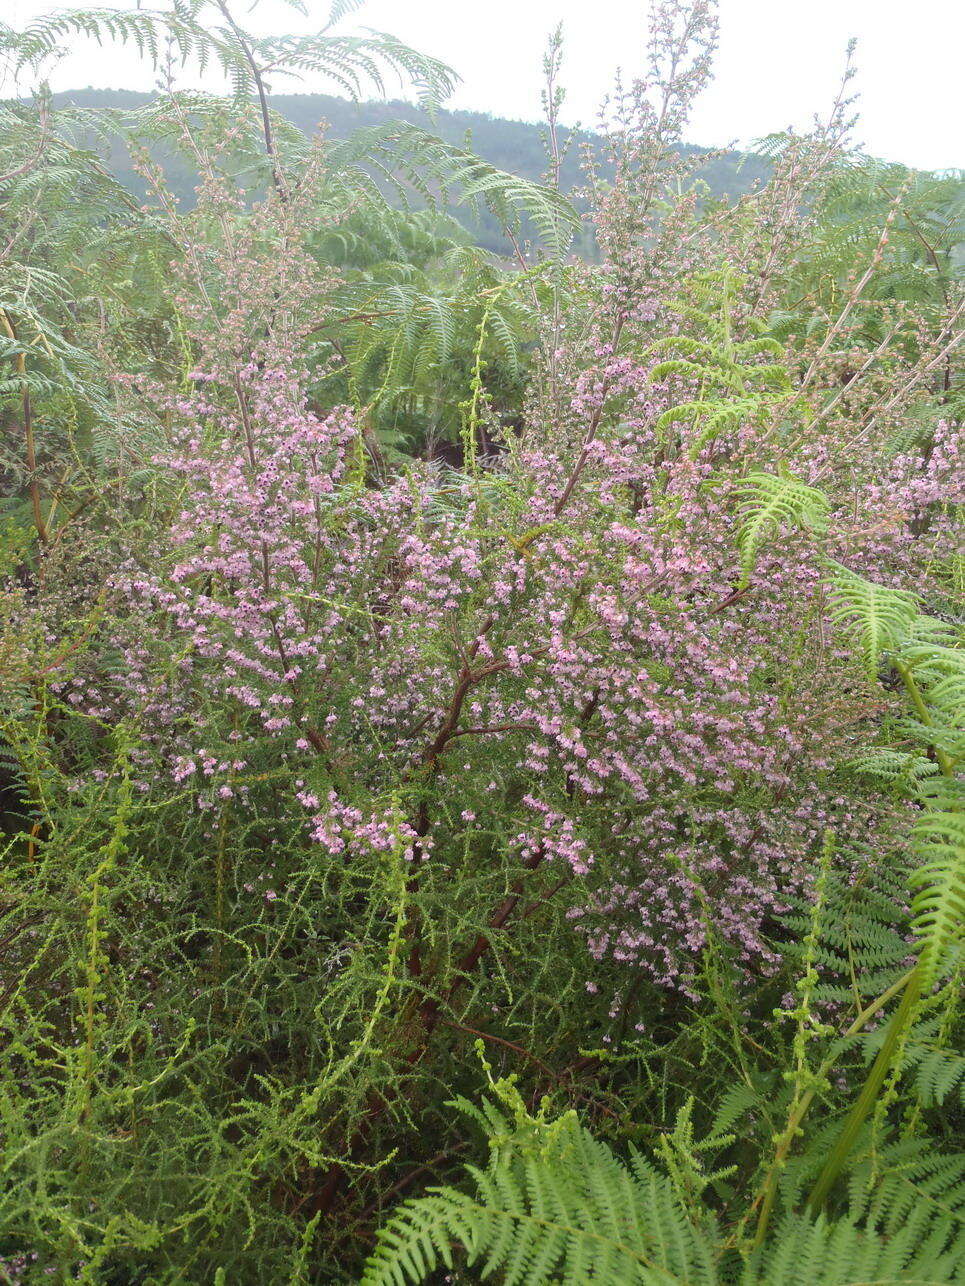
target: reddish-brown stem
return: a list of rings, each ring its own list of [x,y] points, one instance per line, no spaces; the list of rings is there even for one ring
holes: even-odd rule
[[[485,1041],[499,1045],[512,1051],[539,1067],[542,1072],[553,1080],[559,1079],[559,1074],[547,1064],[524,1047],[507,1039],[450,1019],[442,1018],[438,1021],[444,1026],[475,1036]]]
[[[534,899],[520,912],[518,919],[522,920],[527,918],[542,906],[546,904],[554,895],[569,883],[569,876],[558,881],[550,888],[538,897]]]
[[[592,417],[576,463],[564,487],[563,491],[553,507],[554,517],[559,517],[569,500],[578,482],[588,460],[590,448],[596,437],[603,415],[610,381],[604,380],[600,396],[600,403]],[[625,320],[622,313],[616,319],[612,341],[612,350],[616,350]]]
[[[267,94],[262,75],[250,45],[244,33],[234,20],[224,0],[214,0],[233,33],[251,72],[259,101],[265,145],[271,168],[272,180],[280,199],[284,202],[288,200],[288,191],[280,170],[271,122]]]
[[[535,732],[539,731],[537,725],[530,723],[520,723],[509,722],[500,724],[456,729],[450,734],[449,740],[470,735],[480,735],[501,732],[517,732],[524,731]]]
[[[444,720],[436,735],[425,752],[424,761],[430,765],[434,765],[457,726],[464,701],[473,684],[483,676],[483,672],[475,673],[465,665],[463,665]]]
[[[751,592],[753,586],[749,585],[733,591],[706,612],[707,617],[713,616],[742,599]]]

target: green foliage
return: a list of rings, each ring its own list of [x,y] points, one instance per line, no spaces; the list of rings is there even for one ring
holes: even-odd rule
[[[786,528],[802,527],[814,531],[824,530],[829,506],[823,493],[786,474],[779,476],[756,472],[747,476],[738,488],[741,503],[738,513],[738,542],[741,550],[743,583],[749,582],[760,548],[764,542]]]
[[[403,1206],[380,1233],[379,1246],[362,1279],[366,1286],[424,1280],[437,1264],[454,1265],[453,1246],[463,1246],[470,1266],[478,1264],[488,1274],[500,1270],[508,1283],[581,1282],[593,1278],[607,1283],[685,1281],[714,1282],[712,1220],[703,1229],[692,1226],[667,1178],[637,1154],[627,1168],[608,1148],[580,1126],[573,1113],[552,1124],[524,1117],[521,1124],[498,1116],[491,1105],[485,1105],[487,1120],[498,1125],[487,1169],[468,1168],[475,1189],[471,1197],[453,1189],[438,1189]]]
[[[155,95],[19,96],[0,102],[0,1186],[0,1280],[122,1286],[355,1282],[406,1282],[446,1271],[514,1282],[936,1282],[962,1279],[961,948],[965,903],[965,651],[956,612],[963,571],[950,512],[962,387],[951,338],[961,286],[961,183],[845,157],[834,142],[786,141],[766,165],[679,146],[683,99],[702,77],[692,66],[662,103],[628,89],[605,136],[549,128],[549,185],[535,127],[438,110],[454,74],[388,36],[333,32],[360,5],[338,0],[317,36],[254,38],[220,0],[177,0],[167,9],[72,11],[0,31],[3,67],[41,75],[66,40],[81,34],[143,54],[161,86]],[[354,98],[383,88],[398,74],[424,107],[268,94],[279,77],[327,80]],[[309,444],[282,486],[275,456],[257,478],[252,434],[271,427]],[[227,73],[230,96],[173,91],[184,57]],[[490,1141],[488,1161],[459,1170],[468,1144],[443,1104],[452,1096]],[[329,416],[345,434],[337,468],[311,454]],[[476,1037],[520,1086],[482,1077],[466,1046]],[[689,23],[712,44],[710,9],[701,4],[660,14]],[[306,396],[275,405],[270,385],[282,373]],[[276,678],[274,731],[252,710]],[[594,230],[576,159],[585,144],[591,171]],[[267,529],[287,575],[270,593]],[[232,551],[239,496],[255,516]],[[819,152],[828,166],[797,187],[792,177]],[[205,617],[193,634],[177,613],[194,602]],[[208,651],[226,619],[231,655]],[[769,189],[728,205],[756,176]]]
[[[321,333],[329,336],[337,327],[339,347],[346,360],[345,393],[369,410],[378,439],[390,455],[401,446],[416,451],[436,441],[459,443],[476,375],[485,372],[486,405],[495,412],[515,406],[521,394],[526,364],[524,349],[535,333],[534,287],[544,290],[540,280],[521,274],[507,278],[488,254],[465,244],[459,225],[419,211],[403,215],[387,209],[367,210],[363,206],[346,223],[320,236],[313,244],[321,258],[341,265],[344,279],[333,299],[338,319]]]
[[[907,912],[902,909],[907,899],[907,865],[901,856],[875,853],[861,858],[855,855],[842,871],[829,872],[813,955],[818,972],[812,999],[823,1010],[850,1008],[855,1015],[900,975],[909,953]],[[803,937],[812,924],[813,909],[809,903],[802,902],[782,918],[792,937],[783,950],[791,962],[801,961]]]
[[[965,922],[965,827],[962,810],[965,792],[960,774],[965,758],[965,738],[961,735],[965,716],[965,648],[947,645],[957,634],[943,623],[920,617],[913,596],[887,589],[836,565],[832,567],[832,618],[856,639],[869,674],[875,675],[882,660],[889,659],[902,678],[912,711],[904,730],[931,751],[931,757],[886,750],[866,751],[855,766],[892,782],[901,782],[923,809],[911,828],[912,849],[920,863],[908,879],[915,892],[912,904],[912,928],[918,940],[924,987],[931,986],[948,967],[950,959],[958,949]]]
[[[547,160],[537,124],[500,119],[482,113],[436,107],[430,113],[400,100],[353,99],[318,93],[273,93],[270,100],[279,135],[286,146],[304,146],[304,140],[314,136],[322,122],[325,139],[346,141],[360,129],[393,128],[400,122],[431,132],[453,147],[469,150],[498,170],[520,176],[532,184],[542,181]],[[756,156],[711,152],[686,146],[681,151],[700,160],[694,176],[716,199],[736,197],[767,178],[768,165]],[[587,204],[579,194],[585,179],[580,167],[580,152],[589,148],[607,174],[613,173],[600,135],[587,131],[560,127],[561,162],[560,189],[583,214]],[[56,111],[69,104],[117,121],[141,115],[152,96],[134,91],[79,89],[51,96]],[[457,201],[452,210],[475,245],[501,257],[515,253],[498,217],[484,201],[473,206]],[[107,156],[107,168],[138,198],[148,193],[115,129],[91,130],[91,137]],[[184,204],[193,204],[197,173],[188,163],[179,164],[155,148],[173,192]],[[375,172],[371,176],[379,193],[404,208],[420,205],[424,199],[415,185],[403,179],[402,188]],[[573,251],[590,260],[599,257],[592,231],[584,225],[573,241]],[[526,237],[533,235],[524,217],[520,225]]]
[[[934,982],[946,971],[950,958],[959,950],[965,925],[965,819],[961,807],[963,793],[959,792],[955,811],[930,809],[912,827],[912,842],[921,864],[912,874],[909,882],[916,892],[912,905],[912,928],[920,943],[920,959],[926,982]]]
[[[788,1211],[765,1245],[742,1250],[726,1235],[710,1204],[697,1208],[685,1198],[679,1172],[664,1173],[634,1151],[625,1165],[570,1114],[549,1124],[540,1118],[500,1116],[490,1103],[483,1106],[490,1132],[490,1158],[487,1168],[467,1167],[472,1194],[450,1187],[432,1189],[425,1196],[404,1203],[379,1233],[379,1243],[362,1280],[365,1286],[395,1286],[427,1280],[438,1265],[453,1269],[458,1247],[483,1278],[500,1271],[508,1284],[579,1283],[592,1279],[615,1286],[739,1282],[744,1286],[764,1286],[775,1282],[841,1286],[859,1281],[956,1282],[965,1275],[960,1226],[965,1215],[965,1157],[925,1155],[920,1143],[886,1149],[876,1169],[855,1167],[848,1209],[834,1219]],[[728,1146],[733,1135],[714,1138],[714,1147]],[[679,1119],[669,1150],[683,1127]],[[720,1183],[722,1172],[704,1182]]]
[[[400,179],[412,185],[427,201],[434,202],[438,194],[455,193],[459,201],[475,208],[483,202],[511,238],[517,236],[524,216],[532,232],[554,258],[563,257],[581,220],[568,200],[557,191],[496,168],[465,149],[456,147],[408,122],[359,129],[346,141],[334,145],[330,153],[333,163],[343,169],[364,164],[394,183],[399,194],[405,195]]]
[[[238,98],[251,95],[258,88],[252,60],[277,74],[328,78],[353,97],[360,97],[364,85],[373,84],[383,93],[385,72],[395,73],[415,87],[424,106],[435,106],[450,93],[456,80],[453,72],[441,62],[412,50],[393,36],[375,32],[364,36],[333,35],[328,29],[351,11],[347,5],[333,7],[327,26],[317,35],[302,37],[284,36],[257,38],[241,30],[231,18],[217,24],[213,15],[225,12],[210,0],[177,0],[170,10],[139,10],[89,9],[65,10],[37,18],[18,34],[5,25],[0,31],[4,44],[14,49],[18,65],[39,66],[54,55],[68,37],[81,36],[98,41],[131,45],[157,69],[170,56],[183,63],[192,60],[203,70],[215,64],[230,81]]]
[[[962,249],[965,244],[965,176],[950,170],[939,175],[923,174],[858,153],[841,157],[830,171],[820,199],[819,216],[797,268],[802,278],[807,274],[812,311],[805,324],[808,332],[820,334],[835,306],[834,293],[844,289],[855,264],[874,251],[885,216],[894,209],[887,246],[880,268],[866,285],[855,327],[856,336],[866,343],[883,335],[880,304],[913,303],[939,309],[963,266]]]
[[[890,651],[907,636],[908,630],[918,611],[915,600],[910,594],[889,589],[856,575],[843,566],[834,566],[830,590],[832,620],[852,633],[869,674],[875,676],[883,653]]]
[[[657,363],[652,370],[653,380],[681,379],[698,388],[698,398],[671,406],[657,417],[656,428],[663,430],[683,420],[703,427],[693,438],[689,453],[695,458],[707,444],[741,424],[758,424],[770,415],[776,395],[789,389],[789,383],[782,346],[767,331],[767,325],[755,317],[741,319],[746,338],[735,338],[735,300],[741,286],[729,266],[721,270],[699,274],[692,285],[692,300],[681,299],[675,309],[707,338],[699,340],[692,335],[670,335],[654,344],[652,353],[670,352],[677,355]],[[779,359],[769,362],[760,360],[766,357]]]
[[[908,728],[925,743],[938,766],[940,777],[909,772],[905,779],[922,811],[911,828],[912,854],[919,860],[907,879],[914,893],[911,906],[912,927],[917,943],[917,962],[904,983],[901,1002],[893,1015],[863,1088],[828,1156],[810,1199],[812,1208],[820,1210],[845,1165],[865,1119],[872,1110],[889,1076],[893,1086],[904,1062],[907,1043],[922,1000],[935,985],[958,975],[965,927],[965,830],[962,825],[965,786],[961,774],[961,741],[956,735],[963,709],[956,677],[961,670],[963,650],[945,645],[951,632],[939,622],[917,619],[914,599],[889,592],[836,568],[838,600],[836,619],[856,630],[864,646],[866,664],[873,673],[884,647],[902,680],[914,716]],[[928,697],[937,690],[938,700]]]

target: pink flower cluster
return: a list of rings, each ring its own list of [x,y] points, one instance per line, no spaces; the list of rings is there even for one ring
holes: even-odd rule
[[[120,570],[122,667],[109,692],[88,685],[82,698],[103,711],[122,709],[145,730],[139,758],[143,787],[188,786],[201,809],[255,807],[261,779],[279,781],[294,832],[337,862],[395,850],[420,873],[474,859],[548,868],[572,881],[570,915],[593,955],[645,970],[660,985],[688,990],[711,933],[752,973],[773,966],[768,932],[790,896],[807,888],[825,827],[859,850],[874,841],[875,810],[837,791],[830,772],[839,751],[853,744],[863,698],[841,702],[839,659],[816,642],[809,613],[818,575],[804,537],[789,534],[763,554],[750,592],[733,600],[739,576],[731,495],[721,465],[737,478],[763,446],[759,430],[745,424],[701,449],[662,450],[656,418],[678,393],[601,344],[593,366],[576,377],[566,412],[575,429],[547,439],[530,430],[512,457],[475,479],[442,478],[420,463],[378,488],[360,472],[358,427],[348,411],[311,415],[291,369],[246,370],[243,416],[202,401],[182,401],[183,446],[160,464],[174,514],[150,562]],[[581,457],[579,428],[599,426]]]

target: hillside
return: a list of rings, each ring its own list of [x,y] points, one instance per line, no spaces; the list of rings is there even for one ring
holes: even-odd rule
[[[434,120],[412,104],[397,100],[373,100],[358,102],[326,94],[288,94],[271,98],[277,112],[309,136],[323,123],[329,137],[343,138],[360,128],[402,119],[438,133],[446,142],[469,147],[489,163],[531,180],[539,180],[545,171],[546,159],[540,124],[491,116],[487,113],[441,109]],[[711,197],[736,196],[750,189],[767,176],[768,162],[757,156],[730,152],[719,154],[695,146],[686,150],[708,155],[697,174]],[[67,91],[54,96],[54,106],[67,104],[90,109],[132,110],[151,100],[147,92],[87,89]],[[561,176],[563,190],[571,194],[581,185],[580,155],[587,148],[600,151],[600,136],[590,131],[562,129],[561,138],[565,152]],[[455,213],[476,241],[493,252],[502,253],[508,248],[499,228],[489,212],[460,209]],[[110,168],[133,191],[143,195],[144,187],[120,141],[108,147]],[[174,157],[164,161],[172,187],[183,199],[190,199],[195,180],[188,166]]]

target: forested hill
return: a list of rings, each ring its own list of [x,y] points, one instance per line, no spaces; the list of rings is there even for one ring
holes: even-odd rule
[[[540,124],[494,117],[482,112],[440,110],[433,121],[414,105],[401,101],[374,100],[359,102],[324,94],[273,95],[273,108],[310,136],[324,123],[327,135],[341,139],[360,127],[380,125],[400,118],[435,132],[449,142],[468,146],[485,160],[498,167],[531,180],[540,180],[547,166]],[[713,197],[740,195],[765,177],[769,168],[764,158],[732,152],[709,154],[697,175]],[[132,109],[147,103],[152,95],[133,91],[84,89],[55,94],[54,103],[89,108]],[[570,193],[581,184],[580,156],[584,146],[599,147],[599,136],[587,130],[561,130],[565,153],[561,175],[563,189]],[[473,213],[462,208],[455,213],[480,244],[498,253],[507,249],[501,231],[488,211]],[[112,171],[134,191],[143,192],[143,186],[119,140],[112,145],[109,160]],[[187,198],[193,190],[194,178],[187,166],[174,160],[166,168],[175,191]],[[698,153],[707,150],[693,147],[686,150]]]

